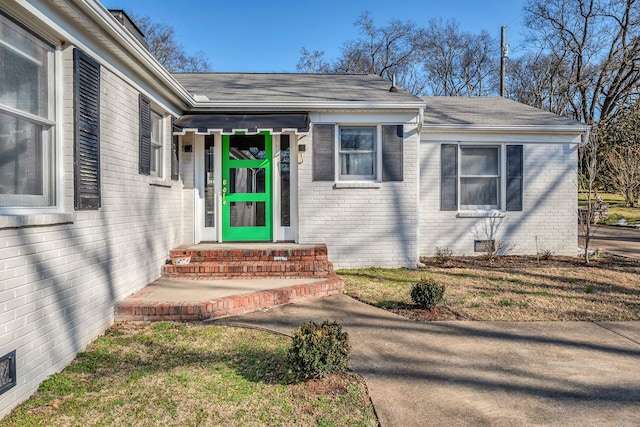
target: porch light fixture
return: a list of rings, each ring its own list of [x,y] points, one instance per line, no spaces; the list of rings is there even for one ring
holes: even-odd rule
[[[303,164],[304,162],[304,154],[306,150],[306,146],[305,144],[302,144],[298,145],[298,162],[299,164]]]

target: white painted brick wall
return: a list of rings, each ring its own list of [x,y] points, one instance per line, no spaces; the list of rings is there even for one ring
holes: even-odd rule
[[[0,356],[17,349],[17,386],[0,396],[0,417],[35,391],[42,380],[64,367],[92,340],[112,324],[114,304],[158,278],[169,250],[183,242],[183,190],[181,181],[170,181],[170,125],[166,120],[165,169],[167,176],[162,182],[170,187],[152,186],[158,180],[138,174],[138,92],[116,76],[105,66],[101,67],[101,157],[102,207],[99,211],[75,212],[73,205],[73,107],[72,48],[67,48],[64,53],[64,156],[64,211],[70,215],[49,215],[50,218],[70,219],[72,224],[0,228]]]
[[[418,139],[415,125],[405,125],[404,158],[404,182],[381,182],[379,188],[334,188],[334,182],[317,182],[312,180],[313,156],[313,146],[312,135],[303,140],[307,144],[304,164],[299,165],[299,243],[327,243],[329,256],[336,268],[363,267],[368,266],[416,268],[417,260],[417,201],[415,196],[417,184],[417,151]]]
[[[514,246],[509,254],[534,254],[538,251],[551,251],[558,255],[576,255],[578,246],[577,225],[577,145],[568,143],[524,143],[523,159],[524,163],[524,204],[522,212],[506,212],[504,218],[457,218],[457,212],[440,212],[440,143],[422,141],[420,149],[421,156],[420,209],[420,255],[432,256],[438,248],[449,248],[457,255],[478,255],[473,248],[475,239],[487,239],[492,225],[498,229],[496,238]]]

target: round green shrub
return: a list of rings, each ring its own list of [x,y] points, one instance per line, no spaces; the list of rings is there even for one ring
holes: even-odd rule
[[[288,351],[288,360],[292,369],[297,376],[304,379],[313,378],[322,378],[333,372],[346,370],[350,351],[347,333],[342,331],[342,327],[336,322],[325,321],[319,325],[311,321],[301,325],[294,334],[291,346]]]
[[[410,294],[412,301],[416,304],[431,311],[442,299],[445,291],[445,286],[439,284],[432,279],[423,279],[422,282],[414,284],[411,289]]]

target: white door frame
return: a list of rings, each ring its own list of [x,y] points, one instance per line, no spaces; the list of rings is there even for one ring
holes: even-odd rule
[[[214,133],[214,183],[215,205],[215,227],[204,227],[205,193],[204,160],[205,136],[198,134],[194,135],[193,143],[194,159],[194,242],[220,242],[222,226],[222,197],[222,139],[220,133]],[[273,153],[272,186],[273,204],[272,202],[273,241],[296,241],[298,221],[297,213],[298,177],[298,136],[294,133],[288,133],[290,142],[290,226],[282,227],[281,222],[281,195],[280,186],[281,182],[280,169],[280,134],[272,134]]]
[[[205,164],[205,135],[195,135],[194,140],[194,186],[195,190],[194,211],[194,231],[195,243],[205,242],[209,241],[214,242],[220,241],[219,237],[221,221],[220,215],[221,209],[221,139],[219,134],[214,134],[214,189],[215,223],[215,227],[205,227],[205,176],[204,172]]]
[[[297,136],[293,133],[285,133],[289,135],[290,155],[290,226],[282,226],[281,219],[281,190],[280,192],[281,178],[280,166],[281,160],[281,143],[280,134],[273,136],[273,150],[274,156],[273,179],[273,189],[272,194],[274,195],[273,208],[274,233],[273,238],[274,242],[279,241],[295,241],[297,237],[295,231],[297,228],[297,168],[298,164],[297,157]]]

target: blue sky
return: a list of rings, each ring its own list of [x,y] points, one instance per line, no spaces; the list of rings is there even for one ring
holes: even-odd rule
[[[456,19],[463,31],[478,32],[485,28],[499,41],[501,25],[507,25],[507,42],[511,45],[510,56],[518,56],[518,43],[522,38],[522,8],[525,0],[374,0],[360,1],[338,0],[149,0],[100,0],[105,7],[148,16],[154,21],[169,23],[175,28],[178,42],[190,53],[202,51],[208,59],[214,71],[257,72],[295,72],[301,48],[325,51],[328,59],[334,59],[339,56],[343,43],[359,36],[353,24],[363,12],[369,11],[377,27],[387,23],[390,19],[411,20],[423,26],[432,18]]]

